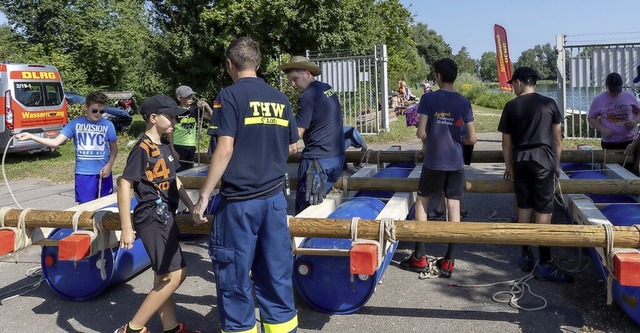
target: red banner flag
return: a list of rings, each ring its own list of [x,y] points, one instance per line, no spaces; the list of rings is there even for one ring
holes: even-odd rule
[[[507,83],[511,77],[511,64],[509,55],[506,30],[502,26],[495,24],[494,27],[494,35],[496,47],[497,67],[497,71],[499,82],[500,90],[505,91],[512,91],[511,85]]]

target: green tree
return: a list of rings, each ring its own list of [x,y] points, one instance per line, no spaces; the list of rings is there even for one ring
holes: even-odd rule
[[[67,88],[84,92],[94,89],[129,89],[140,87],[133,80],[143,74],[140,70],[143,66],[145,51],[149,47],[150,33],[145,16],[145,0],[66,0],[44,0],[28,1],[0,0],[1,9],[10,22],[13,33],[27,45],[20,54],[14,57],[22,62],[43,62],[57,65]]]
[[[470,57],[466,47],[463,46],[457,54],[452,58],[457,63],[458,67],[458,72],[463,73],[476,74],[477,70],[476,69],[476,61]]]
[[[281,74],[276,68],[282,56],[285,60],[290,55],[305,54],[306,49],[316,52],[327,52],[346,49],[352,55],[370,53],[374,46],[386,42],[389,46],[389,64],[390,72],[410,71],[412,67],[409,63],[411,58],[412,46],[409,34],[409,25],[412,19],[410,13],[396,0],[324,0],[293,2],[286,0],[266,0],[244,1],[220,0],[211,5],[209,1],[151,0],[153,13],[158,22],[156,27],[163,37],[162,49],[168,49],[160,63],[162,75],[173,78],[170,83],[189,82],[197,89],[214,93],[230,83],[224,67],[224,51],[229,42],[238,36],[249,36],[260,43],[263,59],[259,74],[272,84],[277,84]]]
[[[444,58],[452,58],[452,49],[444,40],[442,36],[438,35],[436,31],[428,28],[426,24],[422,23],[418,23],[412,27],[412,38],[415,42],[418,54],[423,58],[428,66],[431,66],[436,60]],[[435,80],[435,75],[430,71],[426,77],[431,80]]]
[[[557,55],[555,51],[548,42],[546,45],[537,45],[533,48],[523,51],[515,65],[515,67],[520,67],[525,66],[530,67],[537,71],[541,79],[550,80],[554,80],[556,77],[556,67]]]
[[[492,52],[485,52],[483,53],[479,62],[479,74],[481,79],[485,81],[496,82],[498,81],[497,72],[497,61],[495,52],[491,51]]]

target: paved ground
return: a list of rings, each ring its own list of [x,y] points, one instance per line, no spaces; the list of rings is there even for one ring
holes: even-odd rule
[[[474,288],[449,287],[447,283],[468,284],[485,284],[522,277],[517,268],[518,246],[461,245],[452,279],[419,280],[416,274],[397,269],[397,263],[409,255],[413,244],[401,243],[392,263],[369,302],[357,313],[349,315],[326,315],[314,311],[298,297],[300,332],[498,332],[506,333],[515,332],[535,333],[540,332],[637,332],[640,327],[629,319],[616,305],[606,306],[605,288],[598,279],[592,266],[576,276],[576,282],[570,285],[560,285],[532,280],[530,286],[534,292],[546,298],[548,305],[544,310],[531,312],[519,310],[492,301],[491,297],[496,291],[505,290],[505,286]],[[72,302],[61,299],[45,283],[39,288],[14,299],[2,300],[18,291],[19,287],[35,282],[38,278],[29,278],[24,275],[31,268],[40,266],[40,247],[30,247],[15,254],[0,257],[0,317],[5,318],[0,326],[0,332],[109,332],[130,318],[151,286],[152,272],[146,271],[126,283],[109,289],[102,296],[87,302]],[[206,237],[202,236],[183,243],[189,268],[189,277],[176,294],[179,318],[206,333],[219,331],[212,272],[206,249]],[[64,209],[73,205],[73,184],[56,185],[37,180],[10,181],[17,199],[23,207],[46,209]],[[511,195],[497,195],[469,194],[465,200],[471,221],[503,221],[511,217],[512,205]],[[498,164],[471,165],[468,171],[471,177],[501,177],[503,165]],[[567,267],[575,266],[580,258],[583,264],[589,260],[587,256],[579,257],[576,249],[558,249],[553,251]],[[500,150],[500,136],[496,134],[482,134],[476,149]],[[3,183],[0,187],[0,205],[15,206]],[[429,247],[429,253],[437,256],[444,255],[445,245],[434,244]],[[152,332],[160,332],[161,328],[157,317],[148,324]],[[520,303],[525,306],[538,306],[538,302],[530,297]],[[418,143],[416,139],[403,145],[403,149],[417,148]],[[556,210],[555,222],[564,223],[561,211]],[[386,149],[386,146],[372,145],[373,149]]]

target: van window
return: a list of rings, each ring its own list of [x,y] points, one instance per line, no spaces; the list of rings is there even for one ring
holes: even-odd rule
[[[14,85],[15,97],[17,101],[27,107],[56,106],[61,104],[63,100],[63,90],[60,82],[15,82]]]

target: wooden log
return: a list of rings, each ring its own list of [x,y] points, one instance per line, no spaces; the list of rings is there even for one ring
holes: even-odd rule
[[[396,239],[406,241],[449,242],[460,243],[495,244],[528,245],[583,247],[605,247],[605,232],[602,226],[558,225],[545,225],[518,223],[449,222],[396,221]],[[350,219],[303,218],[289,218],[291,237],[350,238]],[[70,228],[74,212],[42,210],[31,210],[25,217],[26,227],[47,227]],[[614,226],[614,247],[631,248],[640,248],[640,233],[636,227]],[[209,233],[210,223],[194,227],[190,215],[177,215],[176,219],[182,232],[205,234]],[[361,220],[358,225],[358,234],[362,239],[378,239],[378,220]],[[120,230],[119,217],[118,213],[107,213],[103,219],[104,230]],[[92,229],[94,212],[84,212],[78,220],[79,228]],[[5,215],[5,226],[16,226],[21,209],[12,209]]]
[[[620,164],[624,162],[625,156],[623,150],[585,150],[564,150],[561,155],[561,162],[566,163],[615,163]],[[416,162],[416,150],[392,151],[369,151],[368,164],[403,162],[412,163]],[[502,151],[475,150],[472,156],[472,163],[504,163]],[[346,161],[350,163],[357,163],[366,160],[365,151],[346,151]],[[299,163],[301,158],[300,153],[289,156],[288,163]],[[209,158],[206,153],[200,153],[200,159],[202,163],[209,163]],[[631,159],[626,162],[631,163]],[[417,161],[422,162],[419,158]]]
[[[629,180],[615,179],[560,179],[560,187],[556,187],[556,194],[561,192],[565,194],[574,193],[609,194],[640,194],[640,179]],[[345,187],[345,178],[347,191],[358,191],[362,190],[379,191],[412,192],[416,191],[419,179],[403,178],[382,178],[366,177],[362,178],[348,177],[340,177],[333,187],[342,191]],[[496,178],[492,179],[478,179],[467,179],[466,186],[467,192],[474,193],[514,193],[513,182],[506,180]],[[204,182],[204,177],[194,176],[184,176],[180,178],[187,189],[197,189],[201,188]],[[297,185],[297,178],[290,177],[291,188],[295,189]]]
[[[554,224],[546,225],[531,223],[495,223],[473,222],[435,222],[413,221],[396,221],[396,239],[404,241],[418,241],[448,243],[499,244],[580,247],[602,247],[606,245],[604,228],[599,226],[561,225]],[[290,218],[289,223],[292,237],[345,238],[350,238],[350,226],[351,220],[341,219]],[[614,226],[614,247],[633,248],[640,247],[640,232],[634,227],[620,227]],[[375,220],[361,220],[358,224],[358,234],[360,238],[377,240],[379,232],[379,222]]]
[[[70,211],[40,210],[30,210],[25,217],[25,227],[71,228],[73,216],[76,212]],[[194,226],[190,215],[178,214],[176,218],[182,232],[186,233],[207,234],[210,232],[210,223],[198,226]],[[120,230],[120,219],[118,213],[107,212],[102,219],[102,224],[105,231],[113,231]],[[93,222],[94,212],[82,212],[78,219],[78,229],[93,230]],[[17,226],[19,215],[22,210],[16,208],[8,211],[5,216],[5,225],[11,227]],[[209,222],[213,217],[209,216]]]

